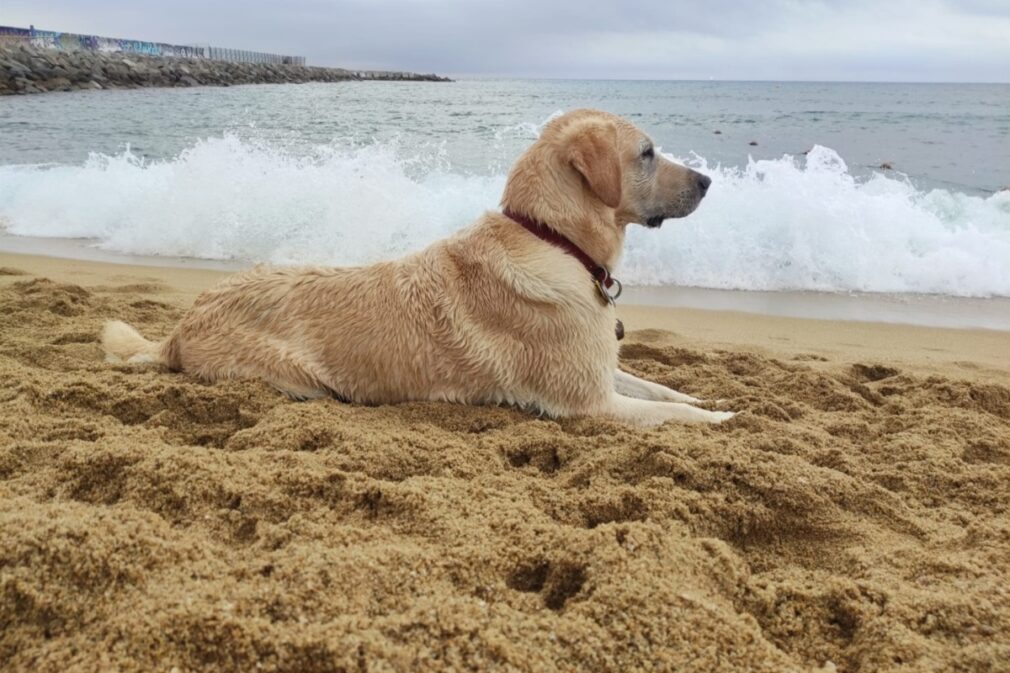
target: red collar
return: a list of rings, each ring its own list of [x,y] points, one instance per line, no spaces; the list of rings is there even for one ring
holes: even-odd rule
[[[613,278],[605,267],[596,263],[590,256],[569,239],[545,225],[524,215],[505,209],[503,214],[524,227],[528,231],[538,237],[564,250],[580,261],[595,281],[604,299],[611,304],[620,295],[623,288],[620,282]],[[614,294],[607,292],[616,282],[619,290]]]

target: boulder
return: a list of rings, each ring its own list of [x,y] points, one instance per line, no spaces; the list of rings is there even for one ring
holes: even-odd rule
[[[84,49],[67,51],[35,47],[26,42],[12,45],[0,45],[0,94],[33,93],[51,90],[126,88],[157,86],[187,86],[259,83],[336,82],[357,79],[412,81],[426,80],[445,81],[437,76],[398,72],[369,72],[355,73],[343,69],[273,64],[260,64],[145,56],[140,54],[104,53]]]
[[[45,60],[40,58],[32,58],[30,61],[30,68],[34,79],[47,79],[54,76],[55,70],[52,65]]]
[[[23,64],[15,61],[8,60],[4,62],[7,71],[14,77],[22,77],[27,78],[31,71],[31,69]]]
[[[43,86],[50,91],[68,91],[72,89],[72,83],[67,77],[54,77],[43,82]]]

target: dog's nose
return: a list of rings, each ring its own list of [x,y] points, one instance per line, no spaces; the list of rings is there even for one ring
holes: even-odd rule
[[[700,192],[704,197],[711,183],[711,179],[707,176],[703,174],[696,173],[696,178],[698,187]]]

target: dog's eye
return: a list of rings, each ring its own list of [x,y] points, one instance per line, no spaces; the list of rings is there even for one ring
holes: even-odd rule
[[[654,156],[654,150],[651,146],[642,152],[641,157],[647,159],[652,159]]]

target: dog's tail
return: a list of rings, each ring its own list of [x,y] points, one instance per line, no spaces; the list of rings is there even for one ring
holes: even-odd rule
[[[103,328],[101,336],[101,342],[106,354],[106,360],[112,362],[149,363],[165,363],[162,353],[162,344],[145,339],[137,330],[122,321],[114,320],[106,323]]]

